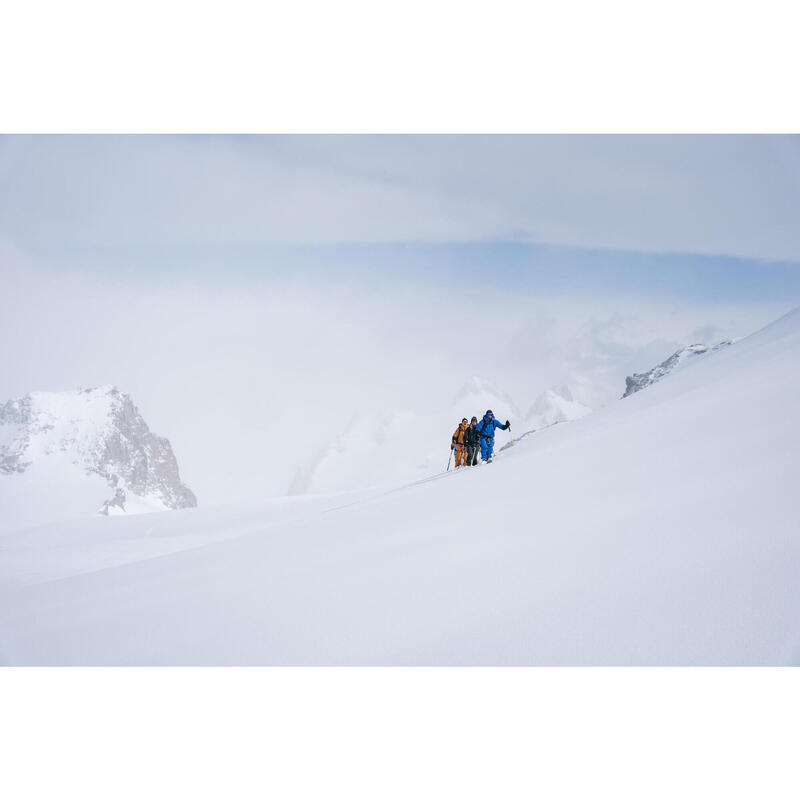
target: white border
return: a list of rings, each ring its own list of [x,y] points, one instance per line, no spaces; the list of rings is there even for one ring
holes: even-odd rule
[[[796,721],[800,715],[798,672],[792,669],[340,669],[6,669],[0,672],[3,711],[0,732],[5,798],[267,798],[528,798],[532,797],[691,798],[797,798],[798,789]]]
[[[800,71],[797,4],[786,0],[762,0],[759,4],[714,0],[674,0],[670,4],[625,0],[544,2],[452,0],[361,0],[272,2],[159,0],[76,1],[33,0],[4,5],[0,33],[0,132],[540,132],[797,132],[800,128],[796,78]]]

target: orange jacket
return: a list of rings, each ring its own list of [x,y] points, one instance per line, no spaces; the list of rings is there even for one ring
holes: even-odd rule
[[[455,431],[452,437],[452,443],[460,446],[464,446],[464,435],[466,430],[469,426],[469,423],[461,422]]]

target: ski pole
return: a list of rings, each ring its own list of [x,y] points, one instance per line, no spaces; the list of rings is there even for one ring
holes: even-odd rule
[[[453,449],[451,446],[451,449],[449,457],[446,471],[449,471],[450,467],[451,460],[452,460]]]

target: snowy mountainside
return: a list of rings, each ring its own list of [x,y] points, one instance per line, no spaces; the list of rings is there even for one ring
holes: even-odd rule
[[[351,490],[418,479],[444,468],[448,459],[450,439],[462,418],[481,417],[489,407],[503,420],[509,418],[513,425],[522,418],[519,409],[510,396],[485,379],[472,376],[455,394],[450,401],[418,411],[403,410],[354,416],[328,442],[324,442],[310,460],[298,467],[289,488],[290,495]]]
[[[177,463],[169,441],[152,433],[130,397],[113,386],[57,392],[38,391],[0,405],[0,496],[8,513],[2,524],[8,526],[11,518],[21,525],[77,516],[176,509],[194,507],[198,503],[191,490],[181,482]]]
[[[635,374],[626,378],[626,388],[622,398],[627,397],[661,380],[675,370],[684,366],[689,360],[701,355],[715,352],[732,344],[732,340],[724,340],[713,346],[709,346],[702,344],[695,344],[687,346],[677,351],[665,360],[645,373]]]
[[[523,416],[513,398],[488,380],[474,376],[469,378],[441,409],[434,404],[422,412],[400,411],[354,416],[330,441],[323,443],[311,459],[297,469],[289,488],[289,495],[341,491],[416,480],[442,469],[448,459],[450,438],[462,418],[481,417],[490,407],[500,420],[510,419],[515,438],[531,428],[539,429],[555,423],[580,419],[592,410],[575,400],[568,386],[553,387],[536,398],[528,414]],[[496,435],[498,450],[509,443],[510,435],[499,431]]]
[[[538,396],[534,401],[526,416],[526,424],[538,429],[558,423],[576,420],[592,412],[591,408],[576,401],[568,385],[550,388]]]
[[[419,431],[429,429],[427,420],[421,415],[406,411],[356,415],[316,451],[306,463],[297,468],[289,488],[289,495],[341,491],[400,480],[410,475],[423,474],[435,469],[433,462],[424,451],[420,452],[418,440],[414,446]]]
[[[467,412],[459,412],[459,409],[478,409],[467,415],[468,420],[474,415],[480,419],[483,413],[489,409],[504,419],[519,420],[522,416],[519,409],[509,394],[495,386],[492,382],[477,376],[473,376],[465,382],[454,396],[451,403],[451,408],[455,414]]]
[[[502,453],[492,465],[429,475],[425,481],[357,494],[273,500],[247,509],[198,509],[187,514],[159,516],[154,527],[141,517],[85,520],[4,536],[0,573],[0,662],[8,664],[738,665],[800,664],[800,614],[796,596],[800,564],[795,485],[800,466],[800,422],[795,407],[800,388],[800,309],[690,368],[576,421],[537,432]],[[657,457],[642,459],[643,442]]]

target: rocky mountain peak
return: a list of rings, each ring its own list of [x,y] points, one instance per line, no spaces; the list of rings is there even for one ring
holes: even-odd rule
[[[132,495],[144,501],[154,509],[177,509],[197,506],[196,497],[180,479],[178,465],[169,441],[152,432],[129,396],[113,385],[59,392],[33,392],[21,398],[10,400],[0,407],[0,477],[24,473],[41,463],[58,464],[62,474],[79,470],[87,474],[103,477],[112,492],[100,509],[100,513],[120,513]]]

